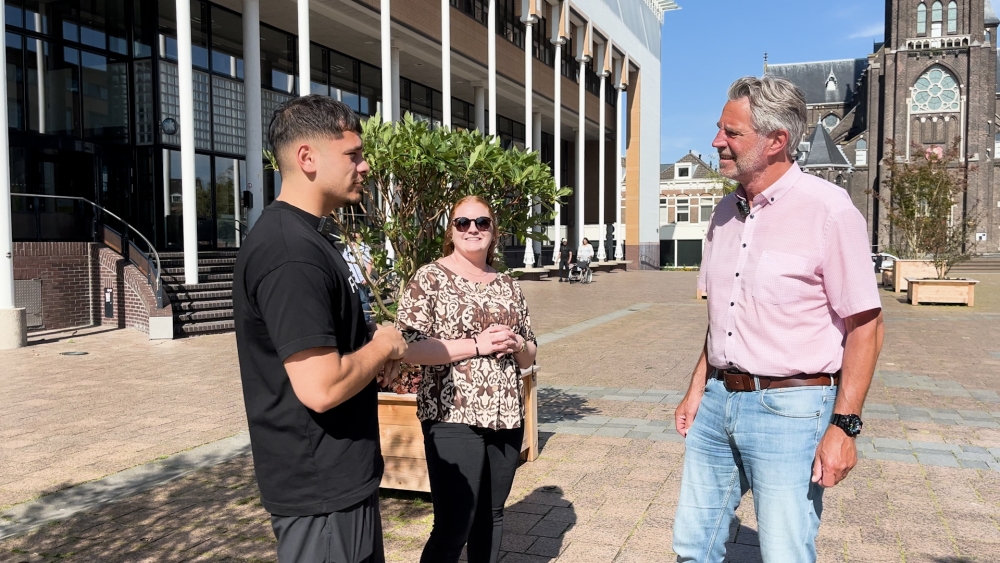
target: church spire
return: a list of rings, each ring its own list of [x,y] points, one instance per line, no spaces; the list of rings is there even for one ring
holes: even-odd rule
[[[768,71],[768,54],[769,53],[765,52],[763,58],[763,73],[766,75]]]

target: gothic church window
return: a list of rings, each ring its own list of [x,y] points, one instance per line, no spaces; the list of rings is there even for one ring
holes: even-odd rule
[[[947,31],[949,34],[953,34],[957,32],[957,3],[953,0],[948,4],[947,23]]]
[[[867,164],[867,143],[864,139],[860,139],[856,145],[856,160],[855,164],[858,166],[862,166]]]
[[[932,5],[931,14],[932,12],[931,23],[931,37],[940,37],[942,30],[942,3],[938,0],[936,0]]]
[[[951,74],[941,67],[935,65],[922,75],[913,86],[912,93],[911,112],[916,113],[945,112],[959,112],[960,96],[958,83]]]
[[[926,26],[927,12],[926,6],[922,1],[917,8],[917,35],[926,35]]]
[[[823,124],[828,131],[832,130],[834,128],[839,124],[840,120],[835,114],[828,114],[823,120]]]

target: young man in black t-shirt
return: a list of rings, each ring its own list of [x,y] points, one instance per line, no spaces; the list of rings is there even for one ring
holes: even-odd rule
[[[559,251],[559,282],[568,281],[568,275],[569,267],[572,262],[573,253],[571,249],[568,245],[566,239],[562,239]]]
[[[407,345],[396,328],[382,327],[371,333],[364,317],[357,287],[339,249],[329,237],[322,218],[336,209],[360,202],[368,166],[363,157],[359,121],[349,107],[330,98],[313,95],[294,99],[276,109],[268,134],[283,177],[280,197],[266,208],[246,238],[238,256],[234,281],[234,302],[238,352],[255,469],[263,506],[270,512],[280,563],[380,563],[384,561],[378,493],[383,467],[379,444],[376,377],[394,378]]]

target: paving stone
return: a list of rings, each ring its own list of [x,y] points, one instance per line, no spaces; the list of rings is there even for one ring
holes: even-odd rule
[[[647,438],[650,440],[656,441],[677,442],[684,443],[684,438],[675,432],[671,431],[672,432],[664,432],[659,434],[653,433]]]
[[[921,464],[948,467],[960,467],[956,458],[952,455],[937,454],[917,452],[915,455]]]
[[[623,437],[630,432],[632,427],[619,428],[603,427],[594,431],[594,436],[617,437]]]
[[[958,410],[959,414],[965,419],[988,420],[993,420],[993,416],[988,412],[983,411],[963,410]]]
[[[892,448],[909,450],[911,447],[910,442],[906,440],[893,439],[874,437],[873,442],[874,446],[879,449],[884,448]]]
[[[612,420],[612,418],[607,416],[591,415],[584,415],[580,422],[591,424],[604,424]]]
[[[586,428],[571,426],[558,426],[555,431],[557,433],[574,434],[586,436],[589,436],[594,434],[596,430],[595,428]]]
[[[968,469],[990,469],[989,465],[983,461],[972,460],[958,459],[959,463],[961,467]]]
[[[604,395],[600,397],[603,400],[613,401],[634,402],[636,398],[635,396],[615,395]]]
[[[900,416],[896,413],[882,412],[864,412],[862,416],[866,419],[874,419],[895,420],[899,420]]]
[[[911,454],[895,453],[887,452],[876,451],[872,452],[866,452],[865,457],[869,459],[888,461],[893,461],[909,463],[917,463],[917,459]]]
[[[970,453],[988,453],[989,451],[988,449],[983,447],[978,446],[966,445],[962,445],[961,448],[963,452]]]
[[[666,397],[654,395],[641,395],[635,397],[635,402],[656,403],[663,401]]]
[[[908,449],[886,448],[878,448],[876,451],[889,454],[906,455],[913,455],[913,450]]]
[[[626,424],[634,426],[639,425],[644,425],[648,422],[646,419],[634,418],[621,417],[617,417],[610,420],[609,423],[618,424]]]
[[[958,424],[962,426],[976,427],[985,428],[1000,428],[1000,424],[992,420],[961,420]]]
[[[628,432],[625,436],[626,438],[637,439],[647,439],[651,434],[650,432],[646,432],[638,431],[633,430]]]
[[[961,452],[954,455],[960,460],[973,460],[985,462],[994,461],[995,458],[991,454],[987,453],[977,453]]]
[[[924,450],[958,452],[962,451],[961,445],[927,442],[911,442],[912,448],[915,449],[919,448]]]
[[[643,394],[644,390],[642,389],[628,388],[624,388],[615,394],[624,395],[639,395]]]

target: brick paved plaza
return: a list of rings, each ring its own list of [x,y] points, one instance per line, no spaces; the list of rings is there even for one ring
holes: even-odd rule
[[[250,457],[245,453],[246,431],[233,334],[151,343],[139,332],[97,330],[36,336],[34,346],[0,354],[6,392],[0,400],[0,555],[0,562],[79,561],[274,561],[273,533],[258,499]],[[695,272],[625,272],[599,275],[591,286],[526,281],[523,285],[539,340],[541,457],[519,469],[508,507],[503,562],[671,562],[670,538],[683,458],[683,443],[673,429],[672,415],[700,349],[706,324],[705,304],[694,299]],[[1000,562],[1000,274],[982,274],[975,308],[912,306],[883,291],[887,339],[866,409],[864,435],[858,442],[862,460],[846,482],[828,491],[819,541],[821,562]],[[383,490],[383,512],[389,561],[416,561],[431,527],[429,497]],[[751,499],[745,498],[730,536],[728,562],[759,562]],[[114,484],[151,475],[164,482],[129,493]],[[181,475],[184,460],[198,458],[202,469]],[[31,522],[53,521],[28,532]]]

